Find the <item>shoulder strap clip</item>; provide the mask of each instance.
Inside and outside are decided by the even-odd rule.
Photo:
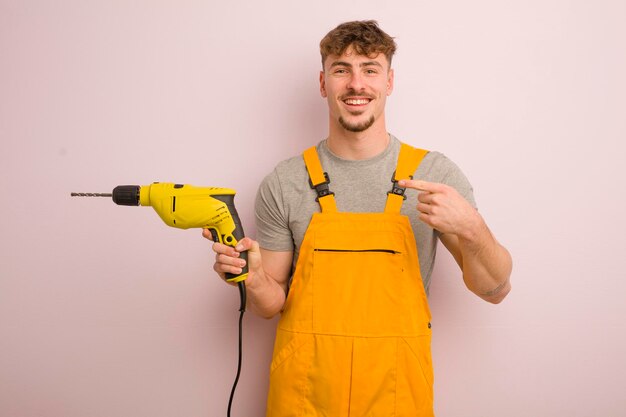
[[[392,190],[387,193],[387,194],[391,194],[401,196],[403,197],[403,200],[406,200],[406,194],[405,196],[406,187],[402,187],[398,185],[398,180],[396,180],[396,171],[394,171],[394,172],[391,179],[392,184]],[[409,177],[412,181],[413,177],[414,176],[410,175]]]
[[[328,195],[335,195],[335,193],[331,191],[330,190],[329,186],[330,182],[329,176],[327,172],[323,173],[325,180],[325,181],[318,184],[314,185],[311,179],[309,177],[309,183],[311,187],[311,188],[315,189],[318,196],[315,201],[319,201],[319,198],[324,197]]]
[[[413,179],[412,175],[418,168],[423,158],[429,151],[418,149],[402,142],[398,158],[396,169],[391,180],[393,184],[392,190],[388,192],[387,200],[385,208],[385,213],[400,213],[403,202],[406,198],[405,192],[406,188],[398,186],[398,181],[407,178]]]

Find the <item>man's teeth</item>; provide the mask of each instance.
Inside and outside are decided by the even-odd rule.
[[[370,100],[368,99],[348,99],[344,101],[346,104],[353,105],[361,105],[369,103]]]

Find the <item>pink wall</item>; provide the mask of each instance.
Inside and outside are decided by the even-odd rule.
[[[388,104],[389,130],[412,144],[442,151],[462,167],[474,185],[481,212],[514,257],[513,291],[503,305],[489,306],[466,291],[451,258],[442,250],[430,293],[435,327],[436,407],[439,417],[618,416],[626,414],[625,276],[621,266],[626,242],[624,171],[626,89],[625,4],[620,1],[406,1],[385,5],[379,1],[260,2],[145,1],[141,2],[25,1],[0,0],[0,190],[0,416],[32,417],[223,416],[236,366],[237,293],[214,277],[210,247],[197,231],[166,229],[150,209],[118,207],[106,200],[70,199],[70,191],[109,191],[117,184],[168,181],[236,188],[239,211],[250,235],[254,236],[252,203],[258,182],[277,162],[317,142],[326,135],[326,108],[316,89],[319,65],[317,44],[322,35],[340,21],[375,17],[397,40],[396,89]],[[275,321],[246,316],[244,368],[233,416],[262,417]]]

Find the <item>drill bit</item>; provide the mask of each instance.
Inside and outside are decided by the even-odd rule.
[[[71,195],[73,197],[112,197],[112,193],[80,193],[72,192]]]

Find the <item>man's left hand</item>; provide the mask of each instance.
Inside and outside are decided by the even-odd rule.
[[[403,187],[416,189],[420,192],[418,196],[418,202],[416,207],[419,212],[419,218],[424,222],[433,228],[444,234],[454,234],[461,238],[470,238],[477,226],[482,223],[481,218],[476,209],[452,187],[445,184],[429,182],[420,180],[400,180],[399,185]]]

